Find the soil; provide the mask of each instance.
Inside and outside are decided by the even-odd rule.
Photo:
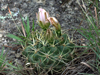
[[[19,26],[21,26],[22,21],[21,20],[20,13],[24,19],[25,22],[28,15],[30,22],[31,27],[32,25],[33,20],[34,20],[36,28],[38,29],[39,27],[36,22],[36,13],[38,12],[38,8],[42,8],[49,12],[50,16],[56,17],[60,24],[61,24],[62,32],[64,31],[65,32],[70,36],[71,39],[72,37],[74,41],[75,39],[75,44],[78,45],[82,45],[87,43],[87,40],[74,29],[79,29],[81,27],[86,28],[87,26],[87,24],[84,20],[83,22],[84,16],[82,12],[82,11],[77,2],[77,0],[0,0],[0,53],[2,49],[2,46],[5,46],[5,50],[4,48],[5,54],[7,51],[7,60],[12,61],[14,65],[20,64],[23,65],[25,64],[24,60],[22,58],[21,52],[21,48],[18,46],[12,44],[14,43],[11,43],[15,41],[16,40],[6,37],[6,34],[10,33],[13,34],[18,35],[15,33],[18,33],[18,30],[15,24],[15,23]],[[83,54],[80,58],[75,59],[75,60],[70,62],[69,65],[66,66],[66,68],[62,74],[63,75],[84,75],[78,73],[89,73],[91,74],[98,75],[100,74],[97,74],[90,68],[88,66],[83,64],[83,62],[86,63],[93,63],[94,58],[94,54],[88,54],[90,55],[86,55],[86,58]],[[76,53],[84,51],[84,48],[80,49],[82,50],[78,49],[78,51],[76,48]],[[18,74],[11,73],[5,74],[7,75],[16,75]],[[8,7],[12,13],[12,17],[9,14]],[[13,17],[13,19],[11,18]],[[14,21],[12,20],[14,19]],[[74,65],[73,63],[74,61]],[[85,40],[82,40],[83,39]]]

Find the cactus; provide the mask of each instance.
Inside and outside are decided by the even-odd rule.
[[[70,55],[73,50],[74,46],[74,43],[73,43],[69,40],[67,35],[65,34],[61,35],[61,37],[57,37],[55,31],[52,30],[53,34],[52,33],[53,39],[54,40],[48,40],[46,37],[46,33],[44,32],[37,32],[33,35],[36,35],[34,36],[32,41],[34,42],[29,43],[29,45],[24,49],[23,54],[25,56],[28,58],[28,62],[31,62],[34,66],[47,71],[47,70],[52,71],[57,71],[61,72],[64,67],[66,64],[67,63],[72,59]]]

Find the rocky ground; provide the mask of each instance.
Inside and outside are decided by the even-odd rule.
[[[21,18],[19,12],[20,12],[25,21],[27,19],[27,15],[29,17],[30,21],[30,25],[33,26],[31,25],[34,18],[35,24],[37,27],[38,28],[36,21],[36,13],[38,12],[38,8],[40,8],[40,7],[44,9],[49,12],[50,16],[52,16],[56,17],[61,25],[62,30],[69,34],[71,38],[73,34],[73,40],[78,40],[76,44],[80,43],[81,38],[83,38],[83,37],[73,29],[78,28],[80,28],[80,23],[82,27],[86,27],[86,23],[81,23],[83,18],[82,16],[82,12],[81,9],[77,3],[76,0],[0,0],[0,52],[1,50],[3,45],[7,46],[5,48],[5,52],[8,52],[8,55],[7,55],[9,60],[14,61],[15,64],[18,63],[22,64],[20,63],[24,60],[20,60],[21,56],[20,51],[20,49],[19,49],[16,51],[12,49],[12,43],[10,42],[15,41],[11,39],[6,37],[5,35],[8,33],[17,34],[15,33],[19,31],[17,30],[15,23],[16,23],[18,26],[21,26]],[[9,15],[8,8],[9,6],[9,8],[12,13],[13,18]],[[77,72],[75,71],[72,73],[74,74],[69,73],[69,74],[66,73],[66,75],[74,75],[78,75],[77,73],[75,74],[74,72]],[[14,75],[12,74],[7,74],[10,75]],[[81,68],[77,68],[77,70],[79,69]],[[13,21],[13,20],[14,19],[14,21]],[[15,22],[14,24],[14,22],[15,21]]]

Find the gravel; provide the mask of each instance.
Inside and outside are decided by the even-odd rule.
[[[68,0],[70,1],[65,0],[65,3],[64,0],[0,0],[0,10],[1,8],[0,13],[0,50],[1,50],[3,45],[9,46],[13,46],[13,44],[11,42],[15,41],[13,40],[12,39],[5,36],[5,35],[9,33],[14,34],[18,33],[18,31],[15,24],[15,23],[18,24],[16,25],[21,26],[21,18],[19,13],[19,11],[26,22],[26,17],[28,16],[30,20],[30,23],[31,25],[34,18],[35,24],[36,25],[38,29],[39,27],[37,26],[36,19],[36,13],[38,12],[38,8],[40,8],[40,7],[45,9],[45,10],[49,12],[50,16],[52,16],[56,17],[61,25],[61,28],[65,31],[70,35],[71,38],[74,33],[76,34],[72,37],[75,39],[81,39],[82,37],[79,33],[75,32],[76,31],[72,29],[79,28],[79,26],[81,21],[82,15],[80,14],[82,14],[81,10],[76,1],[77,0]],[[13,51],[12,48],[6,47],[5,49],[6,51],[4,52],[8,52],[7,59],[10,60],[14,60],[15,64],[17,63],[15,62],[22,64],[21,60],[19,59],[21,56],[20,51],[18,52]],[[8,11],[8,7],[9,7],[12,13],[13,18],[10,16]],[[83,27],[85,27],[83,22]],[[14,19],[14,21],[13,21],[13,19]],[[14,22],[15,21],[15,22],[14,24]]]

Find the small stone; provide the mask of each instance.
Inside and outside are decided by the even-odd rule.
[[[24,16],[22,17],[26,17],[30,14],[27,13],[22,15]]]
[[[62,3],[62,1],[59,1],[59,3]]]
[[[13,12],[16,12],[20,9],[15,7],[11,9]]]
[[[8,4],[1,6],[1,10],[6,10],[8,6]]]
[[[54,4],[54,2],[52,1],[50,1],[50,5],[53,6]]]
[[[15,54],[16,57],[19,58],[21,54],[22,53],[19,53]]]
[[[27,4],[25,2],[22,6],[22,8],[27,8]]]
[[[26,0],[27,3],[29,0]]]
[[[1,0],[4,2],[6,0]]]
[[[23,1],[21,0],[17,1],[20,3]]]
[[[0,15],[3,15],[3,12],[0,11]]]
[[[15,65],[22,64],[22,62],[20,60],[16,59],[15,58],[15,63],[16,61]]]
[[[0,34],[0,38],[4,35]]]
[[[7,45],[7,41],[5,39],[3,43],[5,44],[3,45]]]
[[[2,38],[2,42],[3,41],[6,39]]]
[[[77,6],[76,8],[75,6],[75,10],[78,10]]]
[[[15,51],[10,51],[10,53],[15,54]]]
[[[32,64],[30,63],[29,63],[24,64],[28,67]]]
[[[68,6],[67,4],[67,8],[70,8],[69,4]]]

